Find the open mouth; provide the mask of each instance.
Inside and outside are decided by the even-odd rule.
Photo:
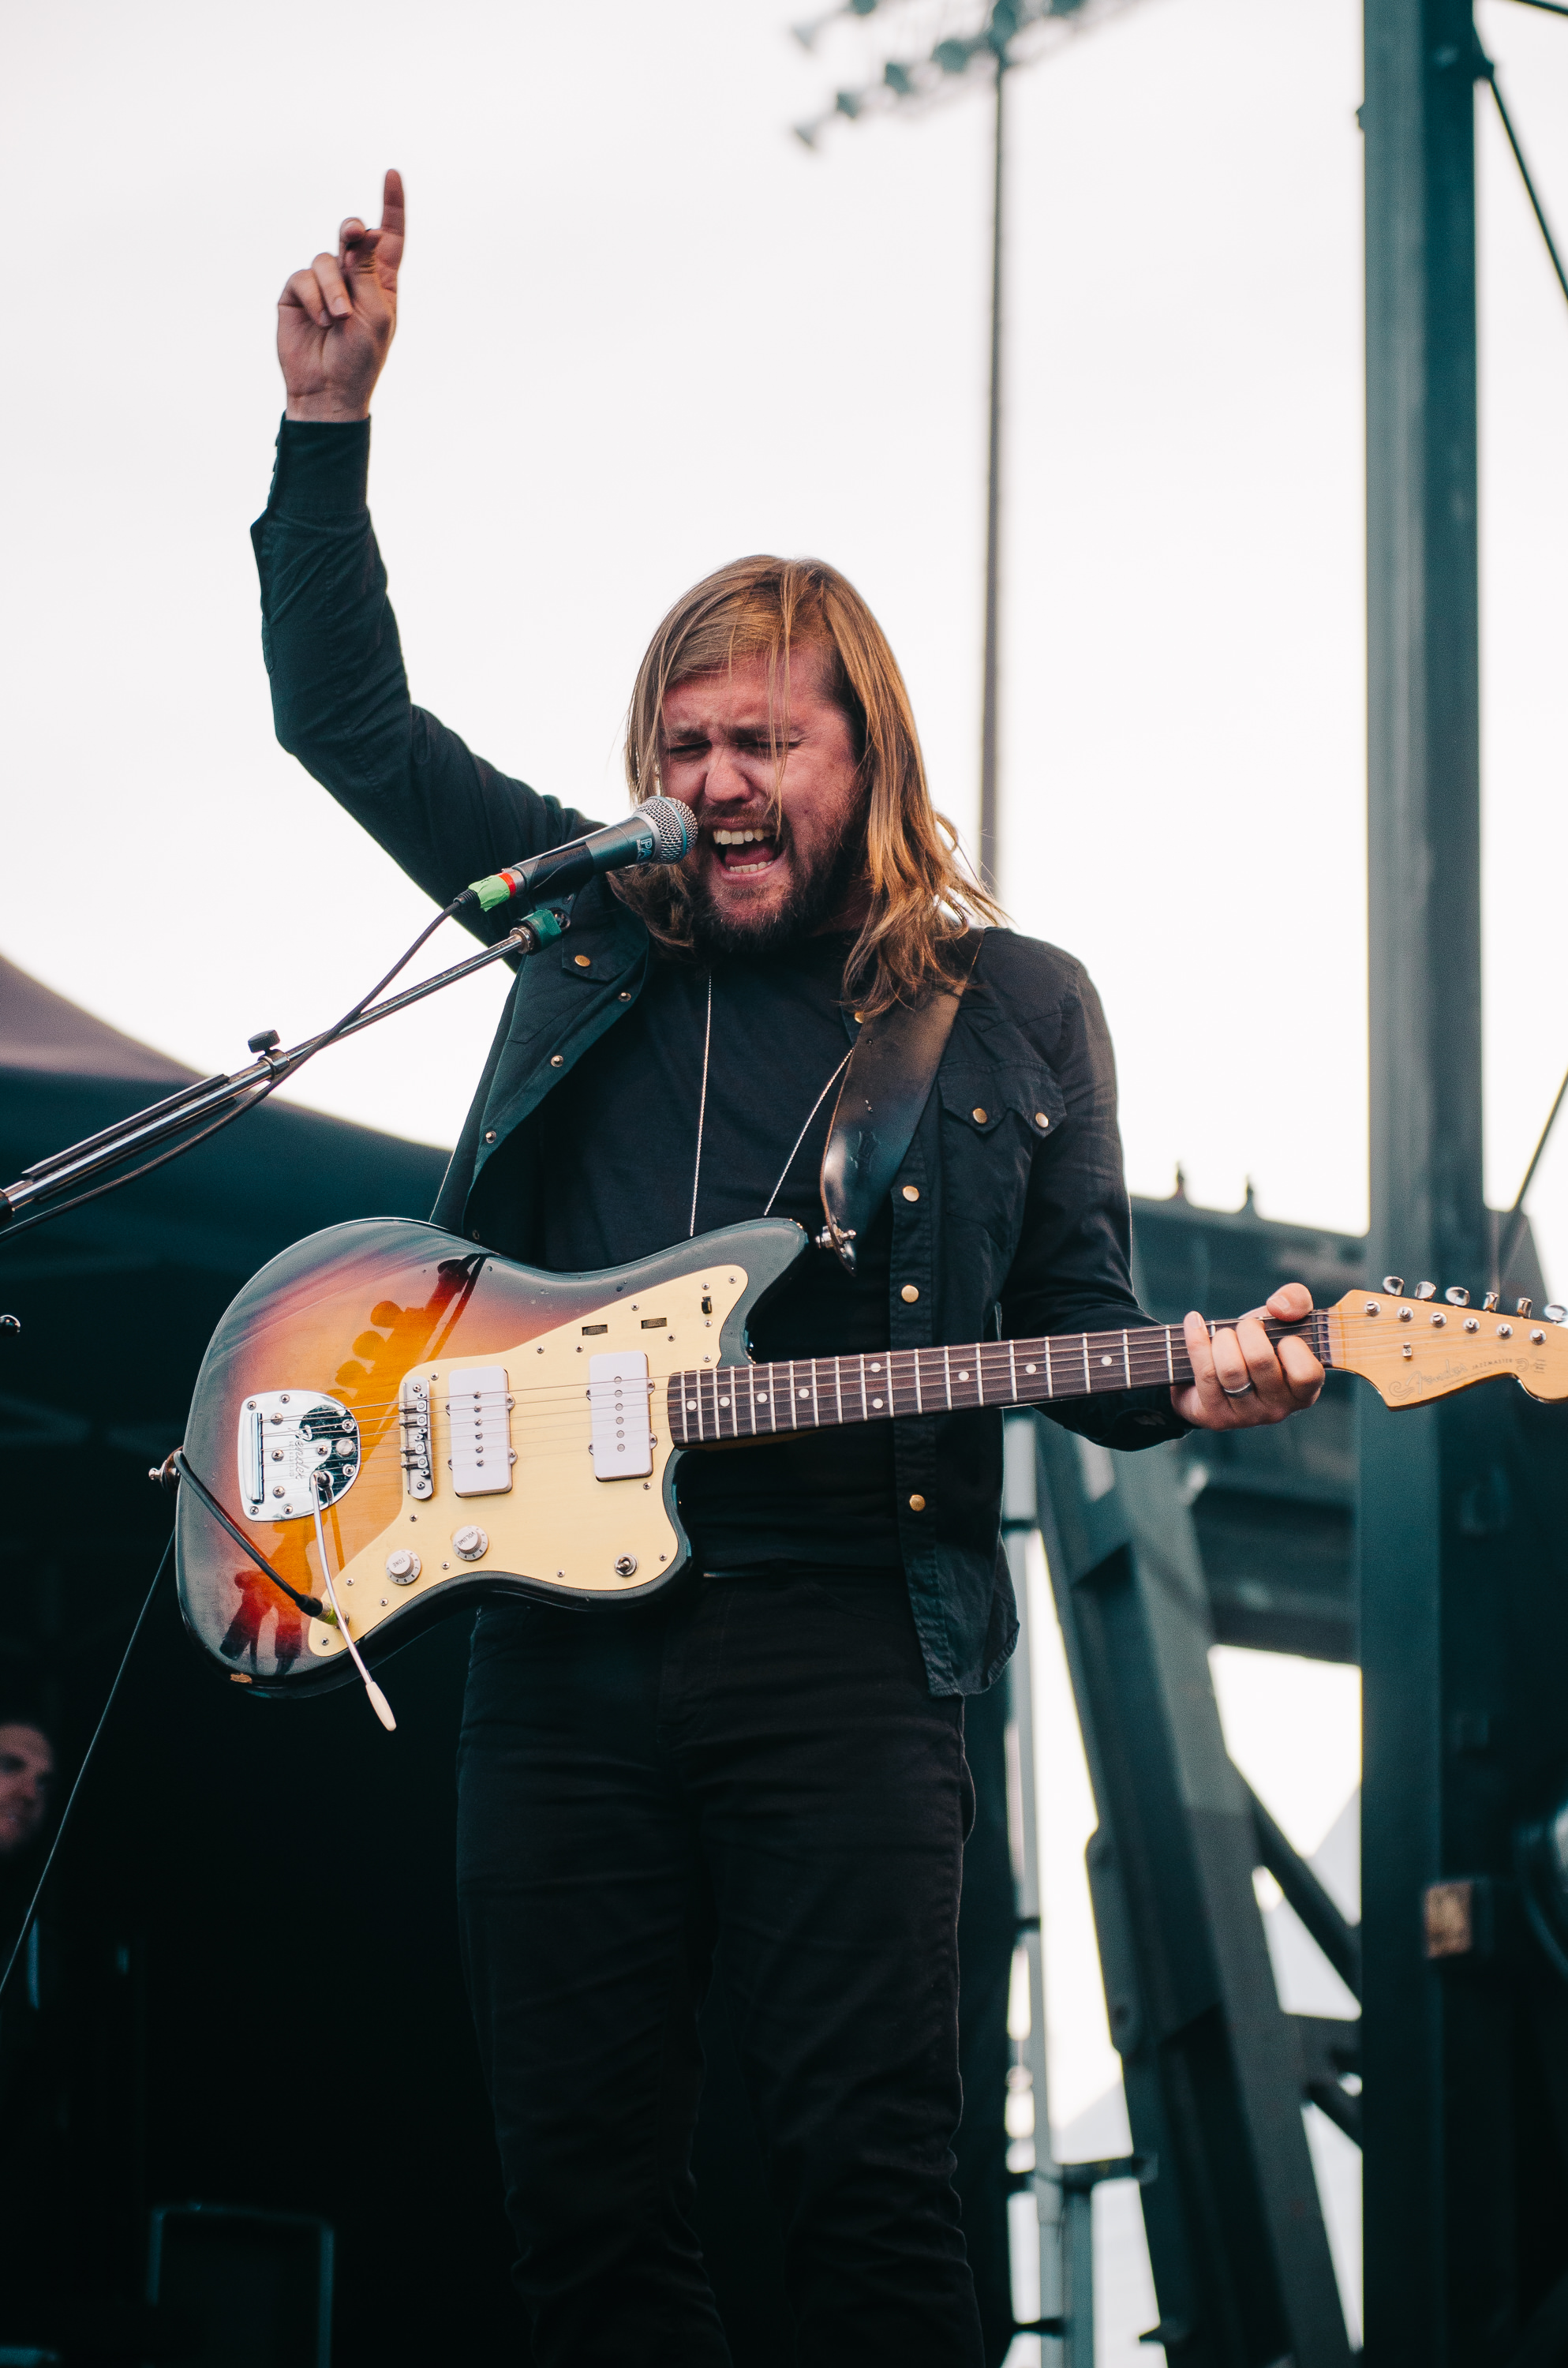
[[[722,867],[731,877],[756,876],[772,868],[782,852],[776,825],[761,826],[712,827],[708,834]]]

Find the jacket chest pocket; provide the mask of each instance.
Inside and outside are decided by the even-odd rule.
[[[949,1223],[983,1227],[1007,1259],[1017,1246],[1031,1165],[1055,1139],[1065,1120],[1065,1102],[1054,1076],[1043,1064],[1014,1068],[967,1066],[939,1079],[946,1210]]]

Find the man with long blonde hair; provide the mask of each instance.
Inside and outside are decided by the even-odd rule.
[[[956,1910],[971,1793],[963,1753],[963,1702],[998,1675],[1017,1635],[999,1528],[1001,1416],[978,1410],[821,1432],[686,1460],[679,1485],[696,1575],[665,1596],[597,1615],[534,1604],[485,1610],[476,1625],[460,1764],[459,1889],[465,1964],[494,2107],[537,2362],[722,2368],[729,2356],[691,2225],[690,2146],[702,2073],[696,2013],[716,1967],[778,2211],[800,2356],[824,2368],[980,2368],[983,2346],[950,2170],[958,2113]],[[861,1027],[962,987],[934,1087],[921,1096],[892,1187],[846,1258],[808,1250],[755,1322],[757,1354],[778,1359],[1137,1325],[1108,1038],[1092,985],[1071,957],[1007,931],[932,806],[907,692],[884,635],[855,588],[825,563],[753,556],[720,569],[677,600],[650,643],[630,703],[625,761],[633,800],[662,791],[690,805],[699,843],[681,866],[585,888],[562,952],[521,968],[437,1206],[436,1220],[478,1243],[557,1272],[603,1268],[768,1211],[823,1230],[816,1176],[835,1098]],[[255,529],[278,737],[434,897],[593,827],[582,815],[497,772],[410,698],[365,496],[370,396],[392,338],[404,225],[402,181],[389,173],[380,228],[356,220],[283,290],[278,336],[289,402],[267,509]],[[1112,1448],[1282,1417],[1316,1398],[1323,1374],[1307,1348],[1249,1321],[1214,1338],[1189,1318],[1190,1385],[1082,1402],[1062,1418]],[[1296,1284],[1268,1303],[1288,1318],[1311,1305]]]

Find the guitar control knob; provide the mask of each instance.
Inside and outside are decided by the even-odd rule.
[[[387,1576],[395,1585],[405,1586],[413,1583],[419,1577],[422,1566],[419,1555],[410,1550],[399,1549],[387,1555],[385,1566]]]
[[[1444,1295],[1447,1302],[1454,1306],[1462,1307],[1469,1305],[1471,1294],[1468,1289],[1460,1286],[1451,1286],[1446,1289]]]
[[[483,1556],[488,1550],[489,1541],[487,1533],[483,1528],[471,1524],[460,1528],[452,1536],[452,1545],[459,1556],[467,1561],[476,1561]]]
[[[1429,1281],[1422,1281],[1417,1284],[1415,1296],[1417,1301],[1428,1301],[1436,1296],[1437,1285]]]
[[[1404,1291],[1404,1282],[1403,1278],[1392,1275],[1383,1277],[1382,1286],[1383,1292],[1401,1297]]]

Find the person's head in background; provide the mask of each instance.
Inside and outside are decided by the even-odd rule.
[[[56,1765],[54,1748],[40,1718],[28,1707],[0,1698],[0,1866],[20,1855],[39,1837],[47,1816]]]

